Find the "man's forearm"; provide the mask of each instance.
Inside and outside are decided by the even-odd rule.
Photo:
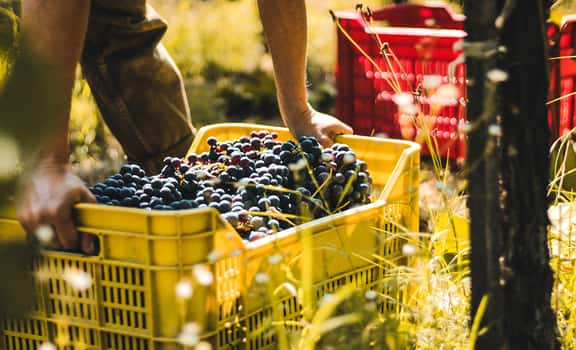
[[[53,95],[56,121],[52,124],[54,128],[41,151],[42,157],[49,161],[68,162],[68,128],[72,90],[74,85],[76,65],[82,51],[87,25],[90,6],[90,0],[27,0],[23,2],[22,15],[22,25],[24,37],[24,44],[29,51],[39,59],[46,68],[46,76],[53,78]]]
[[[307,22],[305,0],[259,0],[258,3],[262,22],[273,61],[278,99],[282,116],[286,124],[290,127],[300,119],[308,116],[306,81],[306,73]]]

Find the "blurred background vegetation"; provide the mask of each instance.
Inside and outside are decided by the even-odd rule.
[[[258,122],[275,125],[281,124],[276,102],[271,59],[267,51],[257,8],[257,2],[253,0],[147,0],[168,23],[168,29],[163,42],[181,71],[184,78],[193,123],[197,128],[212,123],[228,121]],[[77,172],[86,182],[91,183],[101,180],[119,167],[125,160],[123,151],[100,117],[89,88],[78,68],[78,78],[75,86],[70,124],[71,161]],[[334,70],[336,58],[336,30],[328,10],[353,10],[357,2],[349,0],[308,0],[308,76],[310,103],[322,112],[333,113],[333,104],[336,93],[334,82]],[[13,8],[19,6],[19,0],[0,0],[0,74],[6,67],[5,52],[13,52],[14,45]],[[368,0],[361,3],[376,9],[393,1],[391,0]],[[424,4],[425,0],[411,0]]]
[[[281,124],[276,103],[271,59],[267,52],[256,1],[250,0],[149,0],[149,4],[168,22],[168,30],[163,42],[181,71],[184,78],[193,122],[196,128],[212,123],[228,121],[251,121],[277,125]],[[71,160],[80,176],[91,184],[119,167],[125,159],[122,150],[99,116],[88,86],[84,80],[78,79],[75,89],[71,120]],[[308,64],[308,74],[310,101],[316,108],[324,112],[333,112],[333,103],[336,92],[334,86],[334,66],[336,59],[336,30],[328,11],[353,9],[357,2],[349,0],[316,0],[307,2],[309,27]],[[369,0],[363,4],[376,8],[390,2],[386,0]]]

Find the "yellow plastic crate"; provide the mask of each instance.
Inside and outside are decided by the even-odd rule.
[[[2,319],[0,348],[24,350],[37,348],[42,342],[50,341],[62,349],[179,349],[178,336],[185,322],[196,322],[202,325],[203,338],[208,339],[215,349],[272,349],[277,347],[272,324],[274,307],[282,306],[282,319],[297,319],[309,310],[302,310],[302,300],[315,302],[345,284],[389,292],[379,282],[384,272],[375,257],[401,258],[401,239],[387,240],[386,236],[401,230],[417,231],[418,227],[419,146],[413,142],[380,139],[357,136],[340,136],[337,141],[352,146],[359,158],[367,162],[375,187],[373,203],[304,224],[251,243],[245,243],[214,209],[207,208],[178,211],[153,211],[88,204],[76,205],[76,212],[79,232],[95,234],[101,242],[99,256],[45,251],[33,267],[39,277],[37,284],[38,295],[32,314],[24,320]],[[281,140],[292,138],[287,129],[252,124],[220,124],[202,128],[191,148],[192,153],[206,150],[206,138],[213,135],[221,141],[235,139],[254,130],[278,131]],[[293,279],[313,288],[302,288],[298,296],[291,293],[280,294],[272,302],[256,276],[279,276],[278,270],[288,271]],[[209,286],[195,285],[193,296],[185,301],[176,297],[175,286],[184,279],[193,280],[191,271],[199,264],[206,266],[215,278]],[[0,239],[23,239],[24,233],[12,210],[4,210],[0,215]],[[87,290],[80,292],[73,290],[63,276],[69,269],[87,272],[92,278],[92,284]],[[382,304],[383,311],[397,306]]]

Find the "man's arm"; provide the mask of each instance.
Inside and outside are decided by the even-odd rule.
[[[307,24],[305,0],[258,0],[260,15],[273,61],[277,94],[281,114],[285,124],[297,136],[315,136],[325,146],[330,145],[337,134],[346,133],[352,133],[352,129],[332,116],[316,112],[308,103],[305,72],[306,68]]]
[[[75,77],[75,71],[83,46],[90,6],[90,0],[28,0],[23,2],[22,15],[22,25],[24,37],[24,43],[29,51],[39,59],[48,71],[48,75],[55,78],[53,100],[57,120],[52,124],[54,128],[34,161],[25,181],[24,187],[17,203],[17,209],[19,220],[29,233],[33,233],[39,225],[51,225],[56,231],[58,242],[61,247],[70,249],[78,247],[78,237],[73,223],[71,210],[74,203],[82,201],[95,201],[93,197],[81,181],[70,170],[68,164],[68,128],[71,98]],[[90,250],[85,246],[89,242],[83,242],[83,250]]]

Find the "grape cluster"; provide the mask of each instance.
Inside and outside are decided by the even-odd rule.
[[[99,203],[111,205],[158,210],[175,210],[208,207],[217,209],[222,215],[241,235],[244,239],[252,241],[299,224],[304,220],[322,217],[361,204],[369,203],[372,181],[365,162],[357,159],[355,153],[345,144],[334,144],[331,148],[322,149],[314,137],[302,137],[297,141],[279,142],[277,133],[265,131],[254,131],[248,136],[242,136],[237,140],[220,142],[212,136],[207,139],[209,151],[199,154],[190,154],[184,159],[170,157],[164,158],[164,166],[159,174],[148,177],[138,165],[123,165],[118,173],[91,188]]]

